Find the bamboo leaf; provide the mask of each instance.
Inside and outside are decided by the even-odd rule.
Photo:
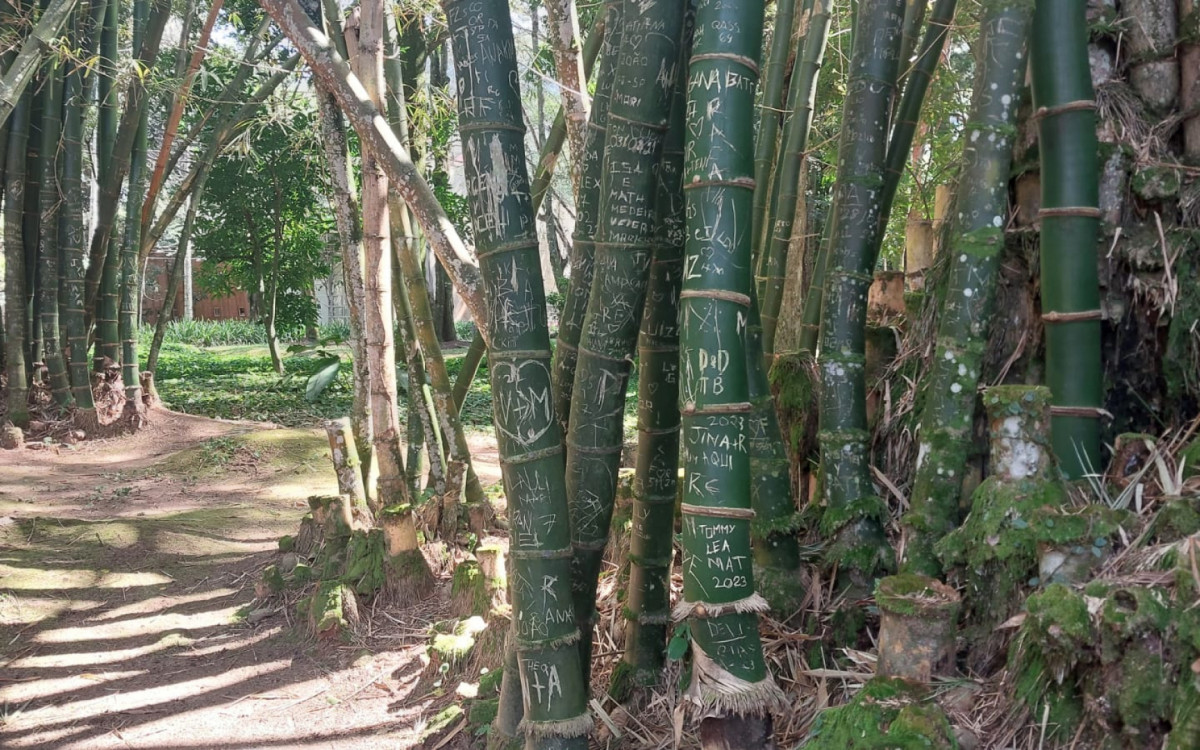
[[[321,395],[336,379],[340,371],[341,363],[341,357],[331,357],[322,361],[322,367],[307,380],[305,390],[305,399],[311,403],[319,399]]]

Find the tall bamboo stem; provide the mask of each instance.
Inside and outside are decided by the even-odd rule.
[[[921,415],[920,443],[910,509],[902,521],[907,532],[904,566],[909,571],[937,577],[942,570],[932,546],[958,523],[962,483],[966,467],[984,350],[991,322],[996,276],[1003,247],[1010,170],[1018,111],[1027,63],[1026,55],[1033,4],[1029,0],[994,0],[985,5],[977,58],[977,73],[971,113],[964,127],[963,155],[956,210],[946,237],[950,268],[945,288],[924,410]]]
[[[1038,124],[1041,165],[1041,292],[1046,341],[1046,380],[1052,395],[1052,435],[1055,452],[1068,479],[1101,470],[1100,420],[1103,403],[1100,328],[1101,316],[1097,264],[1097,235],[1099,229],[1097,143],[1095,128],[1095,103],[1088,62],[1084,0],[1039,0],[1036,5],[1032,34],[1033,101]]]
[[[551,354],[535,221],[524,149],[524,130],[511,17],[503,0],[446,0],[444,7],[449,25],[457,80],[457,101],[469,198],[489,313],[489,371],[501,469],[509,506],[514,642],[525,702],[524,728],[529,748],[585,748],[591,723],[576,643],[579,637],[571,593],[570,549],[571,541],[562,453],[562,430],[554,410],[551,383]]]
[[[753,280],[751,227],[745,217],[753,210],[753,123],[763,11],[762,3],[752,1],[700,0],[696,7],[695,32],[688,72],[684,178],[686,237],[681,298],[680,393],[683,497],[682,501],[683,593],[673,612],[676,619],[687,619],[691,642],[691,683],[685,694],[705,718],[702,726],[706,747],[765,747],[770,740],[770,712],[782,705],[782,695],[765,665],[758,629],[758,615],[768,604],[756,591],[750,552],[751,484],[748,438],[750,409],[745,346]],[[739,725],[758,731],[734,736]],[[763,722],[743,723],[750,716],[763,716]]]
[[[55,400],[61,408],[71,405],[72,399],[68,374],[60,345],[59,308],[60,265],[59,260],[59,215],[61,206],[59,173],[62,100],[64,85],[61,63],[53,57],[45,68],[45,80],[41,90],[42,106],[40,154],[43,168],[39,190],[40,231],[38,249],[40,321],[44,360],[49,374],[49,383]]]
[[[856,590],[871,590],[875,574],[892,566],[892,553],[882,530],[888,508],[874,490],[870,473],[866,408],[865,359],[866,298],[873,270],[872,242],[882,206],[880,191],[884,176],[887,125],[895,85],[903,15],[903,0],[863,0],[859,5],[844,113],[829,251],[826,263],[819,351],[821,482],[825,507],[820,530],[829,541],[825,553],[826,563]]]
[[[605,20],[603,46],[581,163],[580,187],[576,201],[576,223],[570,255],[571,278],[564,296],[553,363],[555,410],[565,433],[569,426],[579,347],[592,287],[594,268],[595,240],[599,227],[601,200],[600,194],[609,118],[610,96],[616,71],[618,51],[621,43],[623,3],[619,0],[607,0],[604,10]]]
[[[784,279],[800,187],[815,104],[816,87],[826,48],[831,18],[832,0],[814,0],[807,32],[801,53],[796,56],[791,86],[788,92],[789,112],[785,126],[777,179],[777,193],[771,207],[767,244],[759,256],[757,289],[761,307],[762,331],[762,348],[764,352],[764,367],[769,368],[775,354],[775,333],[783,295]]]

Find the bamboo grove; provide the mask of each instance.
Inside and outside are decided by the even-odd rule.
[[[347,419],[327,423],[341,496],[314,500],[294,543],[318,571],[303,613],[317,633],[352,625],[358,597],[400,606],[431,595],[437,585],[421,544],[506,534],[505,573],[492,570],[498,606],[485,608],[494,667],[503,667],[489,747],[588,748],[600,695],[643,708],[654,691],[680,691],[706,748],[771,748],[777,718],[795,710],[794,680],[763,634],[789,628],[836,672],[850,650],[879,650],[860,710],[892,678],[910,681],[905,700],[936,710],[927,741],[950,726],[923,685],[963,664],[981,674],[1017,669],[1037,634],[1021,608],[1058,584],[1087,582],[1045,562],[1129,543],[1117,503],[1072,501],[1099,486],[1121,432],[1182,428],[1196,419],[1200,378],[1175,361],[1200,364],[1195,286],[1200,265],[1200,92],[1193,6],[1167,30],[1125,31],[1147,0],[1111,5],[1073,0],[856,0],[609,0],[587,7],[563,0],[512,8],[502,0],[443,0],[440,6],[361,0],[349,8],[318,0],[259,0],[259,6],[107,0],[0,1],[0,177],[4,244],[6,420],[19,427],[49,412],[94,436],[136,430],[152,415],[163,315],[142,373],[138,337],[147,260],[160,244],[175,241],[164,310],[173,308],[197,228],[230,223],[211,191],[225,176],[216,165],[265,128],[287,90],[312,103],[292,120],[319,133],[315,159],[297,167],[318,193],[347,298],[354,403]],[[496,524],[459,413],[479,363],[487,361],[505,521]],[[262,248],[254,258],[255,306],[280,375],[280,269],[295,252],[266,208]],[[809,728],[806,747],[900,746],[901,719],[867,717],[882,745],[849,745],[859,714],[834,708]],[[451,378],[437,325],[451,288],[477,329],[457,382]],[[561,102],[553,126],[533,112],[519,32],[529,26]],[[1117,358],[1151,351],[1166,398],[1141,406]],[[1128,241],[1163,268],[1163,293],[1113,279]],[[426,110],[433,87],[456,109],[454,147],[435,147]],[[466,216],[451,216],[434,187],[459,169]],[[1166,294],[1149,330],[1111,317]],[[1192,726],[1163,718],[1164,747],[1190,747]],[[1036,679],[1024,695],[1030,711],[1058,711]],[[211,41],[218,19],[241,37],[228,48]],[[1164,119],[1161,129],[1129,124],[1144,109]],[[486,545],[454,557],[483,570]],[[551,224],[573,224],[564,258]],[[620,653],[596,647],[607,626]],[[1129,32],[1134,54],[1109,42]],[[1200,696],[1181,684],[1177,706]]]

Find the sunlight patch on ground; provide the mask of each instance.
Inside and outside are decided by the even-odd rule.
[[[33,590],[62,590],[87,588],[93,586],[99,578],[99,573],[90,570],[54,569],[40,569],[0,564],[0,584],[3,588],[16,591]]]
[[[91,667],[97,665],[114,663],[132,659],[153,653],[187,646],[193,641],[182,634],[172,633],[161,637],[157,642],[138,647],[123,649],[110,649],[103,652],[78,652],[39,654],[19,658],[6,664],[6,668],[15,669],[58,669],[70,667]]]
[[[112,620],[135,614],[147,614],[154,613],[166,607],[178,607],[192,603],[227,597],[238,593],[236,589],[226,588],[216,588],[189,594],[170,596],[158,596],[137,601],[124,606],[113,608],[89,618],[90,622],[102,622],[108,620]]]
[[[85,611],[103,606],[103,602],[91,600],[77,600],[57,598],[18,596],[0,590],[0,625],[26,625],[52,618],[69,611]]]
[[[75,691],[118,680],[131,678],[146,674],[146,670],[111,671],[95,670],[88,670],[72,676],[53,678],[44,678],[37,680],[6,685],[0,692],[0,702],[11,704],[22,704],[33,700],[49,698],[65,693]]]
[[[105,623],[46,630],[39,633],[32,639],[35,643],[70,643],[121,638],[130,638],[158,632],[199,630],[232,622],[240,605],[196,613],[161,613],[133,619]]]
[[[290,665],[290,660],[279,660],[239,667],[195,679],[149,687],[143,689],[115,691],[109,695],[72,702],[68,707],[47,705],[22,713],[16,720],[14,728],[34,729],[22,737],[15,737],[10,740],[12,747],[44,745],[50,737],[35,729],[43,721],[56,723],[68,721],[76,725],[106,714],[126,712],[133,713],[161,713],[169,715],[163,721],[176,722],[188,712],[178,712],[159,707],[175,701],[184,700],[204,702],[203,695],[235,686],[247,680],[261,680],[264,675],[285,671]],[[81,740],[80,744],[68,744],[68,736],[59,735],[60,748],[94,746],[94,737]],[[150,734],[147,730],[155,724],[148,724],[138,729],[135,735]],[[217,732],[227,736],[229,727],[212,727]]]

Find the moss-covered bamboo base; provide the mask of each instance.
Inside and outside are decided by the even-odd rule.
[[[1169,586],[1126,584],[1097,580],[1078,590],[1057,583],[1028,598],[1025,618],[1008,654],[1008,683],[1014,698],[1045,726],[1047,743],[1075,742],[1079,747],[1114,748],[1192,748],[1200,746],[1200,688],[1194,666],[1200,653],[1200,610],[1190,605],[1196,597],[1195,560],[1187,550],[1195,543],[1184,540],[1162,559],[1165,565],[1175,564],[1178,572],[1173,592]]]

